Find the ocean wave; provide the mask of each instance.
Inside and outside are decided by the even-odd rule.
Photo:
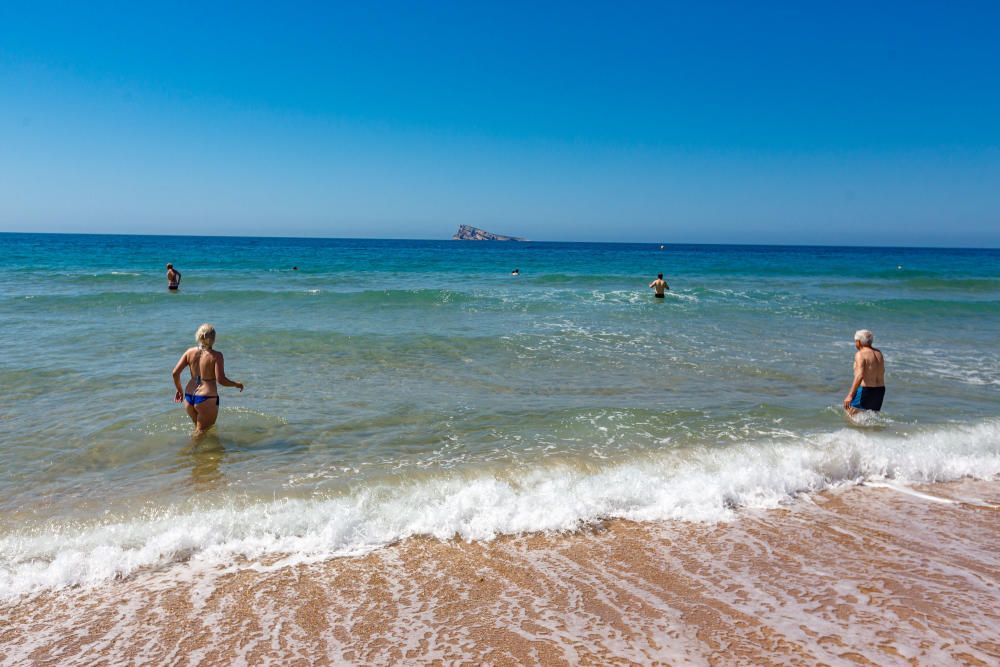
[[[134,278],[141,277],[150,280],[154,278],[158,281],[163,280],[162,275],[122,269],[114,270],[82,271],[61,271],[31,270],[28,274],[37,280],[50,283],[79,285],[107,283],[118,283],[127,282]]]
[[[946,291],[951,292],[963,292],[977,294],[1000,293],[1000,279],[994,278],[980,278],[952,277],[937,275],[929,275],[916,277],[893,275],[883,276],[878,280],[856,280],[824,283],[822,287],[832,289],[845,289],[882,290],[901,287],[930,292]]]
[[[286,499],[257,504],[190,509],[161,509],[139,518],[86,526],[63,526],[11,534],[0,538],[0,600],[71,586],[97,585],[147,568],[160,568],[182,562],[218,566],[240,562],[263,568],[262,561],[282,565],[359,554],[420,534],[441,539],[488,540],[503,534],[574,530],[601,519],[730,521],[741,508],[773,508],[803,494],[848,485],[891,479],[898,483],[949,481],[965,477],[991,479],[1000,473],[1000,421],[940,427],[906,435],[885,434],[868,429],[845,429],[790,441],[748,441],[724,447],[704,446],[669,450],[605,468],[561,465],[500,473],[450,471],[399,484],[373,483],[342,496],[323,499]]]
[[[576,287],[605,286],[609,284],[617,284],[633,282],[640,287],[645,287],[644,276],[631,276],[627,274],[608,274],[604,275],[590,274],[573,274],[547,273],[536,275],[523,275],[518,278],[518,282],[544,286],[559,286]]]
[[[641,286],[631,289],[606,290],[549,288],[542,290],[525,291],[505,288],[460,290],[443,288],[343,290],[323,285],[289,285],[279,289],[215,289],[200,291],[196,288],[183,289],[179,295],[169,293],[164,289],[106,291],[68,294],[51,293],[30,295],[32,308],[58,309],[63,312],[87,312],[97,308],[125,308],[181,302],[201,307],[220,306],[234,307],[258,305],[263,307],[307,305],[313,307],[350,308],[360,312],[386,308],[437,308],[478,311],[485,310],[545,313],[558,309],[563,303],[602,305],[632,304],[652,302],[652,292]],[[695,293],[671,291],[667,293],[668,298],[691,303],[699,301]],[[26,308],[25,295],[11,295],[6,301]]]
[[[87,310],[96,307],[141,305],[160,302],[166,298],[174,299],[179,296],[189,303],[202,304],[248,304],[278,300],[284,303],[297,304],[307,299],[314,304],[317,296],[332,305],[345,306],[398,306],[411,305],[415,307],[481,302],[497,298],[489,294],[477,294],[446,289],[409,289],[338,291],[303,285],[289,285],[280,289],[216,289],[201,291],[193,287],[182,291],[180,295],[170,294],[164,289],[153,289],[141,291],[107,291],[79,294],[37,294],[35,307],[51,306],[68,309]]]
[[[980,301],[958,301],[939,299],[875,298],[860,298],[856,300],[844,301],[834,301],[823,303],[812,303],[804,305],[792,304],[785,307],[788,312],[818,316],[824,314],[848,314],[854,317],[868,316],[872,314],[887,315],[918,315],[922,317],[993,315],[1000,313],[1000,300]]]

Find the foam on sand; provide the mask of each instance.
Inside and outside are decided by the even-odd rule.
[[[243,567],[221,572],[189,567],[145,572],[105,586],[43,593],[27,601],[0,604],[0,663],[78,665],[135,663],[170,664],[181,654],[198,663],[223,664],[468,664],[864,664],[895,665],[994,664],[998,655],[995,621],[1000,595],[994,580],[1000,561],[995,547],[1000,531],[995,509],[926,501],[930,493],[943,498],[982,497],[995,507],[1000,496],[998,482],[967,480],[917,488],[915,494],[864,485],[802,498],[783,509],[744,513],[738,521],[718,523],[606,521],[588,531],[503,537],[486,543],[412,538],[362,556],[286,567]]]
[[[92,586],[136,572],[180,562],[212,566],[277,560],[277,566],[364,553],[420,534],[442,539],[489,540],[499,535],[572,530],[601,519],[618,518],[640,521],[677,520],[713,522],[730,520],[740,508],[773,508],[802,494],[869,481],[893,480],[895,484],[948,481],[968,477],[989,480],[1000,473],[1000,423],[990,421],[976,425],[942,427],[903,436],[848,429],[792,441],[756,441],[723,446],[704,446],[666,451],[604,469],[555,466],[490,474],[453,471],[403,483],[370,484],[343,496],[318,499],[278,499],[270,502],[206,507],[199,510],[160,509],[123,521],[24,530],[0,537],[0,600],[71,586]]]

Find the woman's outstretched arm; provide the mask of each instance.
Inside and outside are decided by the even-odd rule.
[[[217,380],[220,385],[231,387],[237,387],[241,393],[244,388],[243,384],[239,382],[231,380],[226,376],[224,366],[224,358],[222,352],[217,352],[216,369]]]

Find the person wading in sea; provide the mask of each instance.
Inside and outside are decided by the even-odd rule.
[[[871,331],[863,329],[856,332],[854,337],[855,345],[857,351],[854,358],[854,378],[850,389],[843,401],[843,408],[852,416],[864,410],[880,411],[885,394],[884,377],[884,358],[881,351],[872,347],[874,336]]]
[[[175,402],[184,402],[185,408],[195,427],[193,437],[199,437],[215,424],[218,416],[220,402],[218,385],[238,388],[241,393],[245,387],[242,383],[231,380],[225,375],[223,354],[213,349],[217,331],[209,324],[202,324],[196,332],[197,347],[190,348],[181,356],[172,373],[175,390]],[[181,389],[180,378],[185,366],[190,370],[191,377],[185,388]]]
[[[166,276],[169,290],[178,290],[181,279],[181,273],[173,267],[172,263],[168,263],[166,266],[167,270]]]
[[[654,281],[649,284],[649,287],[655,290],[655,298],[665,298],[664,290],[669,290],[668,284],[664,280],[661,272]]]

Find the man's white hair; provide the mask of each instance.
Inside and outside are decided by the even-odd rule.
[[[857,331],[854,336],[855,340],[860,342],[863,346],[868,346],[872,345],[874,339],[874,335],[871,331],[866,329],[862,329]]]

